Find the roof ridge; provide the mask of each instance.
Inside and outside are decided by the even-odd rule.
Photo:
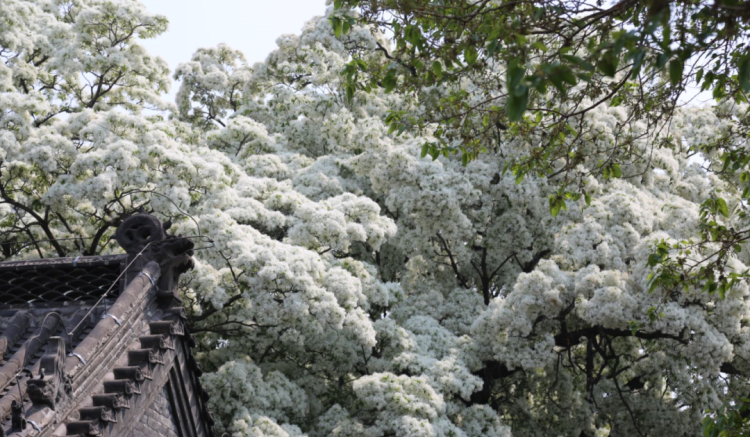
[[[27,311],[18,311],[13,316],[3,332],[0,336],[0,360],[1,362],[8,352],[23,335],[27,329],[29,324],[29,316]]]
[[[0,271],[15,270],[32,270],[57,267],[86,267],[102,265],[106,265],[123,262],[127,259],[128,254],[114,254],[112,255],[80,256],[72,257],[44,258],[21,260],[4,261],[0,262]]]

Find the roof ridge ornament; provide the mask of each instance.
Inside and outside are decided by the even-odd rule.
[[[127,253],[131,267],[128,272],[128,277],[133,278],[142,273],[143,267],[152,260],[159,264],[161,271],[157,286],[157,295],[166,305],[170,305],[174,299],[180,300],[176,287],[180,275],[193,268],[194,262],[192,258],[194,245],[190,238],[177,235],[168,234],[167,230],[172,226],[170,221],[163,225],[155,216],[144,213],[137,213],[124,220],[115,233],[115,238],[120,245]]]
[[[11,433],[15,432],[19,432],[23,431],[26,427],[27,423],[23,403],[13,399],[11,406],[12,417],[11,418]]]
[[[160,221],[155,216],[143,213],[139,213],[131,216],[124,220],[115,233],[115,239],[120,245],[129,255],[139,253],[145,249],[152,243],[165,240],[167,236]]]
[[[70,394],[72,390],[70,378],[65,373],[65,368],[66,350],[64,340],[60,337],[51,337],[49,341],[48,353],[41,358],[40,365],[40,375],[38,379],[29,379],[27,382],[27,392],[31,400],[35,403],[42,403],[50,405],[54,411],[56,404],[64,394]]]

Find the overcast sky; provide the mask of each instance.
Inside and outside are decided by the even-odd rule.
[[[178,63],[188,61],[195,50],[202,47],[213,47],[220,43],[226,43],[231,47],[242,51],[250,64],[265,60],[267,54],[276,47],[275,41],[280,35],[292,33],[298,34],[304,23],[315,16],[323,15],[325,8],[325,0],[141,0],[149,11],[166,16],[170,22],[168,31],[157,38],[140,42],[152,53],[162,57],[168,62],[173,72]],[[174,85],[169,93],[173,96],[176,90]]]

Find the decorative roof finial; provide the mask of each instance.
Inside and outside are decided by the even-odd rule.
[[[164,225],[155,217],[149,214],[140,213],[127,218],[118,228],[115,238],[120,245],[129,255],[130,271],[134,273],[140,271],[148,262],[153,261],[159,264],[161,271],[157,295],[161,298],[180,299],[176,289],[179,275],[192,268],[194,264],[192,258],[194,243],[188,238],[180,236],[168,235],[166,231],[171,227],[171,220]]]

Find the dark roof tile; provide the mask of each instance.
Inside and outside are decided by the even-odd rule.
[[[140,213],[126,220],[117,232],[116,239],[128,253],[123,255],[48,259],[0,263],[0,435],[16,432],[25,420],[47,433],[58,419],[66,423],[54,431],[55,435],[99,435],[115,426],[128,427],[128,420],[117,422],[117,418],[136,417],[138,413],[122,413],[132,405],[143,406],[143,402],[130,402],[162,388],[150,377],[167,359],[176,360],[177,346],[186,354],[187,367],[193,373],[188,379],[199,399],[200,412],[208,437],[212,436],[210,415],[206,407],[207,395],[199,383],[200,369],[189,349],[195,345],[184,324],[185,316],[175,286],[179,274],[192,267],[192,242],[178,237],[167,236],[157,219]],[[14,402],[13,421],[9,418]]]
[[[109,291],[112,298],[118,295],[125,282],[120,276],[127,259],[126,255],[48,259],[29,261],[16,261],[0,263],[0,307],[19,307],[43,304],[55,306],[67,302],[87,302],[96,301]]]

